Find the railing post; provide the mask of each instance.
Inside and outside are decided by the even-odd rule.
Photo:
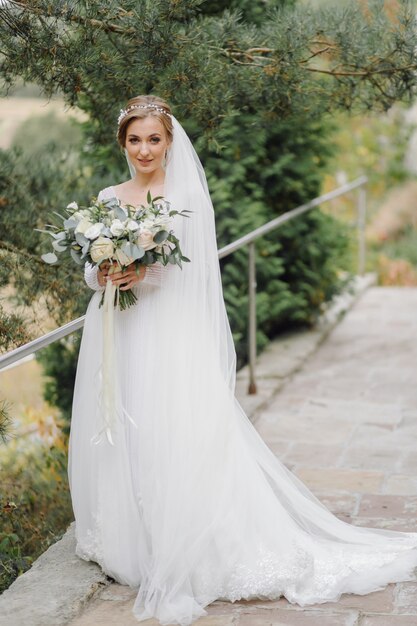
[[[357,224],[358,246],[358,275],[364,275],[366,267],[366,221],[367,199],[366,183],[358,188],[357,213]]]
[[[257,388],[255,378],[256,346],[256,277],[255,254],[255,241],[248,244],[248,268],[249,314],[249,326],[248,330],[249,338],[249,381],[248,394],[257,394]]]

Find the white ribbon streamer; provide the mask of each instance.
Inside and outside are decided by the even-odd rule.
[[[119,291],[112,281],[108,280],[106,285],[102,310],[103,318],[103,349],[101,373],[100,415],[102,422],[102,427],[99,431],[91,440],[91,442],[98,445],[101,441],[104,433],[109,443],[114,446],[113,435],[117,419],[121,420],[124,415],[136,429],[137,425],[122,405],[119,392],[118,375],[115,335],[115,318],[114,313],[115,309],[119,304]]]
[[[104,432],[110,444],[114,445],[112,434],[115,426],[117,417],[116,388],[116,367],[117,369],[114,329],[114,315],[116,287],[111,280],[107,280],[104,296],[104,300],[102,309],[103,315],[103,346],[102,369],[101,383],[102,387],[101,392],[101,409],[100,413],[103,425],[99,433],[92,439],[93,443],[98,444],[101,440]]]

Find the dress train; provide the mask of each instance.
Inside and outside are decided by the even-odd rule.
[[[69,478],[76,525],[77,553],[80,558],[97,562],[107,574],[122,583],[139,589],[133,610],[139,622],[154,616],[162,625],[175,624],[186,626],[206,614],[205,607],[215,600],[276,599],[282,596],[301,606],[337,600],[342,593],[368,594],[392,582],[414,580],[417,563],[417,534],[354,527],[334,517],[272,453],[241,408],[219,362],[219,348],[213,339],[214,318],[197,325],[208,306],[190,298],[190,308],[182,307],[174,280],[176,268],[161,272],[156,281],[145,281],[137,286],[138,304],[125,311],[115,311],[115,337],[118,350],[117,375],[124,409],[131,419],[118,419],[112,447],[108,442],[92,443],[100,427],[100,372],[102,357],[102,315],[99,285],[88,306],[79,359],[75,388],[69,452]]]

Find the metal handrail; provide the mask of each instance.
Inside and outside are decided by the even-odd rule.
[[[250,244],[260,237],[267,234],[273,230],[281,226],[292,219],[328,201],[332,200],[368,183],[368,179],[365,175],[334,190],[318,197],[277,217],[231,243],[225,246],[218,251],[219,259],[223,258],[243,247]]]
[[[255,371],[256,351],[256,253],[255,244],[256,240],[302,214],[324,203],[346,194],[355,189],[359,190],[357,208],[358,252],[358,273],[363,274],[365,269],[366,249],[365,231],[366,215],[366,185],[368,181],[367,176],[362,176],[357,179],[291,210],[268,222],[233,242],[225,246],[218,251],[219,260],[244,247],[248,247],[248,257],[249,317],[249,383],[248,394],[256,393]],[[9,366],[83,327],[85,319],[84,315],[26,344],[11,351],[0,357],[0,370]]]
[[[53,343],[58,340],[63,338],[83,327],[85,319],[85,315],[84,315],[60,327],[9,352],[4,355],[0,356],[0,370],[5,368]]]

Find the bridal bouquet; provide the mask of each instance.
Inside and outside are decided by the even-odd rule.
[[[60,225],[47,225],[45,230],[39,231],[48,233],[53,239],[52,246],[54,251],[41,256],[46,263],[55,264],[58,260],[57,254],[69,254],[77,264],[84,265],[86,261],[98,266],[104,262],[110,262],[109,273],[119,270],[125,270],[128,265],[135,263],[138,272],[140,264],[148,266],[158,261],[164,265],[177,264],[180,268],[182,263],[190,260],[182,254],[179,242],[172,229],[172,218],[178,214],[188,218],[187,210],[181,211],[171,210],[170,203],[161,196],[154,197],[148,192],[146,206],[142,205],[138,208],[131,206],[121,207],[116,198],[100,202],[94,199],[89,207],[79,207],[76,202],[69,203],[64,214],[54,213],[61,221]],[[137,298],[131,289],[125,291],[115,288],[114,305],[123,310],[135,303]],[[105,301],[103,296],[100,306]]]

